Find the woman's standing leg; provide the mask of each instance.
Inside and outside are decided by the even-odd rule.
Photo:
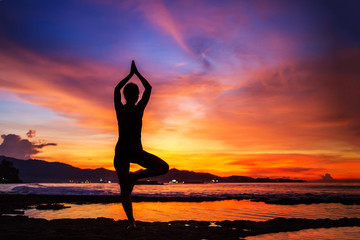
[[[116,169],[119,181],[121,193],[121,199],[124,210],[129,221],[130,225],[129,227],[134,227],[135,229],[136,225],[135,220],[133,216],[133,211],[131,197],[131,192],[134,184],[132,179],[129,173],[129,163],[125,163],[118,166],[116,166]]]

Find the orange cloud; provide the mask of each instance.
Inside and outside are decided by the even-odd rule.
[[[34,104],[46,107],[63,116],[76,120],[79,124],[106,129],[113,128],[113,122],[112,99],[113,91],[112,86],[116,81],[115,72],[112,68],[92,63],[80,62],[66,62],[51,60],[39,55],[18,47],[12,45],[11,52],[3,51],[0,55],[0,60],[3,64],[4,71],[0,80],[0,89],[16,93],[24,100]]]
[[[198,131],[190,133],[192,137],[220,139],[242,151],[301,150],[309,150],[341,151],[351,147],[354,152],[359,146],[359,105],[360,99],[356,89],[360,89],[358,78],[360,74],[356,64],[360,59],[359,51],[339,53],[327,59],[321,59],[305,63],[295,63],[276,68],[261,69],[247,75],[247,79],[240,83],[237,88],[225,90],[214,99],[207,102],[208,107],[202,119],[195,120],[192,125],[198,126]],[[346,71],[339,70],[346,67]]]
[[[282,177],[286,176],[291,177],[304,178],[310,180],[320,179],[320,176],[327,172],[331,172],[333,176],[338,179],[351,178],[357,178],[357,170],[360,165],[359,158],[350,158],[345,156],[337,155],[311,154],[303,154],[279,153],[277,154],[246,154],[235,156],[233,157],[239,160],[230,161],[226,164],[239,168],[245,169],[246,174],[253,176],[266,177],[264,176]]]

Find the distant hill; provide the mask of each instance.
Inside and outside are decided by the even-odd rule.
[[[107,181],[118,182],[116,172],[102,168],[94,169],[83,169],[77,168],[67,164],[56,162],[50,162],[39,160],[22,160],[8,157],[0,156],[0,160],[5,159],[12,162],[14,167],[19,170],[19,178],[24,182],[50,182],[54,183],[63,182],[68,182],[71,180],[75,182],[81,182],[87,180],[91,182],[99,182],[100,178]]]
[[[149,178],[149,180],[155,180],[161,182],[169,182],[173,180],[175,180],[179,182],[210,182],[215,179],[219,178],[218,176],[208,173],[199,173],[191,171],[184,170],[180,170],[173,168],[174,169],[170,169],[170,170],[167,174],[163,175],[157,177]]]
[[[46,182],[51,183],[62,183],[71,181],[78,182],[85,182],[86,180],[92,182],[99,182],[101,178],[104,181],[118,182],[118,180],[116,172],[102,168],[94,169],[81,169],[64,163],[56,162],[49,162],[41,160],[23,160],[2,156],[0,156],[0,161],[4,159],[13,163],[13,166],[19,170],[19,178],[24,182],[37,182],[42,183]],[[180,182],[190,183],[191,182],[209,182],[213,181],[224,182],[300,182],[300,180],[258,178],[256,179],[251,177],[241,176],[220,177],[209,173],[201,173],[185,170],[171,169],[167,174],[152,178],[148,178],[148,180],[152,180],[160,182],[169,182],[173,180]]]

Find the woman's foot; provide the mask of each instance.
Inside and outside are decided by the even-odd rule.
[[[137,227],[136,228],[136,224],[135,220],[131,221],[130,222],[130,223],[128,227],[127,226],[127,230],[136,229]]]

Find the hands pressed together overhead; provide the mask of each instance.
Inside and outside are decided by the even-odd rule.
[[[133,59],[131,65],[131,69],[130,73],[138,75],[138,73],[139,73],[135,64],[134,60]]]

